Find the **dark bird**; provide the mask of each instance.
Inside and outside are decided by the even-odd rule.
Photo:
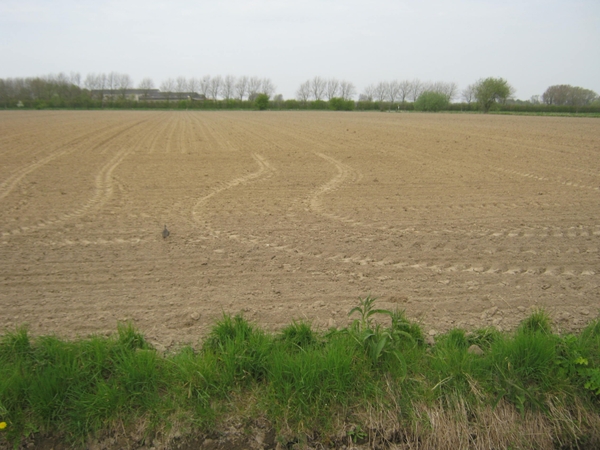
[[[165,225],[163,230],[162,233],[163,238],[166,239],[170,234],[169,230],[168,230],[166,225]]]

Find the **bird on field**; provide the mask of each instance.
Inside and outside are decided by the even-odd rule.
[[[163,230],[162,233],[163,238],[166,239],[170,234],[169,230],[168,230],[166,225],[165,225]]]

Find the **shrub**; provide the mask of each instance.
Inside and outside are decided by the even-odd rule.
[[[442,110],[448,109],[449,102],[446,95],[436,92],[426,91],[421,94],[416,101],[413,108],[417,111],[423,111],[436,112]]]
[[[330,109],[337,111],[350,111],[354,109],[354,101],[341,98],[334,97],[329,101],[329,105]]]
[[[268,108],[269,104],[269,96],[266,94],[260,94],[255,98],[255,103],[256,107],[260,110],[265,110]]]
[[[322,100],[315,100],[309,103],[309,109],[316,110],[326,110],[328,107],[328,103]]]
[[[297,100],[295,99],[289,99],[284,101],[282,109],[300,109],[305,107]]]

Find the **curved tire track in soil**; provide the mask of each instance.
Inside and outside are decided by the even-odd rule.
[[[327,212],[327,208],[323,204],[322,197],[327,194],[330,194],[339,189],[349,178],[356,179],[357,177],[357,171],[345,164],[323,153],[318,152],[314,152],[314,154],[328,162],[334,166],[337,172],[337,174],[331,179],[316,189],[307,202],[311,210],[322,215],[345,222],[347,221],[336,215]]]
[[[497,167],[489,166],[494,170],[514,176],[531,179],[539,181],[550,182],[564,186],[585,189],[589,190],[600,191],[600,186],[595,186],[587,185],[576,182],[569,180],[564,180],[537,175],[532,172],[522,172],[514,170]]]
[[[28,175],[54,160],[71,154],[79,150],[78,146],[85,138],[92,137],[98,132],[94,131],[89,133],[84,137],[80,137],[76,139],[70,140],[61,146],[72,146],[72,148],[56,152],[51,154],[20,169],[0,184],[0,201],[11,193],[21,180]],[[139,121],[120,130],[105,138],[99,143],[93,147],[98,148],[122,134],[144,122],[145,121]]]
[[[542,262],[525,264],[516,262],[516,255],[534,255],[538,253],[535,245],[521,248],[515,253],[506,256],[515,263],[483,264],[468,261],[463,253],[477,254],[482,252],[481,247],[469,248],[458,248],[456,243],[448,247],[448,241],[433,242],[428,248],[431,259],[420,260],[415,263],[402,262],[390,263],[399,259],[391,254],[379,259],[374,259],[365,255],[356,254],[349,257],[339,253],[334,255],[320,254],[315,255],[298,247],[282,246],[267,239],[254,239],[251,243],[258,243],[275,250],[282,250],[302,257],[311,256],[324,259],[367,266],[391,266],[402,269],[427,270],[437,273],[452,273],[456,272],[481,273],[496,275],[513,275],[518,274],[552,276],[577,276],[589,277],[597,274],[598,270],[593,266],[576,268],[559,264],[546,264]],[[348,178],[353,171],[350,167],[323,153],[313,152],[333,165],[337,173],[333,178],[315,190],[308,202],[312,211],[345,224],[378,230],[410,232],[407,228],[402,230],[388,227],[381,228],[374,224],[366,224],[349,217],[328,213],[322,202],[322,196],[338,189]],[[484,233],[465,230],[451,230],[452,235],[462,234],[474,236],[512,239],[521,237],[529,240],[534,237],[546,238],[550,237],[555,238],[597,235],[598,230],[585,230],[552,231],[554,232],[540,231],[534,232],[530,229],[505,231],[489,230]],[[580,250],[563,244],[562,248],[557,249],[558,254],[577,253],[597,253],[597,247],[587,246]],[[466,211],[486,208],[489,204],[456,205],[445,205],[445,208]],[[511,204],[495,202],[492,206],[499,209],[504,208],[522,209],[530,204]],[[502,248],[495,247],[488,242],[484,243],[486,253],[500,256],[503,252]],[[440,252],[452,252],[454,261],[446,262],[447,256]],[[311,147],[317,144],[303,136],[303,140],[310,142]],[[422,156],[417,156],[418,161],[426,159]],[[318,146],[326,146],[321,142]],[[434,258],[437,253],[440,258]],[[416,154],[415,150],[410,153]]]
[[[197,223],[203,223],[199,217],[200,213],[199,209],[201,208],[203,204],[224,191],[231,189],[269,175],[275,171],[275,170],[267,160],[259,154],[254,153],[250,154],[258,166],[258,170],[247,175],[235,178],[227,182],[223,182],[218,186],[212,189],[212,191],[198,200],[192,209],[192,216]]]
[[[332,220],[341,222],[345,224],[353,224],[365,226],[370,226],[363,223],[359,223],[351,217],[332,213],[328,207],[324,204],[323,197],[341,189],[346,183],[355,183],[360,180],[363,176],[360,171],[327,154],[328,150],[335,149],[337,145],[322,142],[309,138],[304,135],[300,136],[296,133],[278,127],[268,126],[270,139],[265,139],[265,133],[261,134],[258,133],[247,126],[239,126],[245,134],[252,134],[258,138],[268,141],[271,145],[279,149],[285,149],[282,145],[277,143],[272,136],[278,134],[283,136],[283,140],[288,148],[291,146],[299,151],[313,154],[331,164],[336,169],[336,174],[313,191],[308,198],[302,199],[296,199],[294,203],[300,205],[305,205],[310,211],[328,218]],[[322,151],[311,150],[319,147]],[[261,126],[265,127],[264,122]]]
[[[70,111],[64,111],[58,112],[54,115],[45,115],[41,126],[22,132],[23,128],[18,126],[22,120],[39,119],[34,115],[24,117],[19,115],[20,119],[14,120],[15,130],[5,129],[6,121],[2,121],[9,117],[11,112],[4,112],[0,111],[0,116],[3,120],[0,120],[0,143],[7,144],[0,150],[0,155],[9,155],[12,151],[8,144],[19,140],[21,144],[27,147],[27,152],[29,156],[36,156],[50,150],[51,151],[64,146],[78,144],[87,139],[99,134],[103,134],[112,131],[116,127],[122,126],[122,121],[115,121],[114,123],[102,124],[96,128],[91,130],[83,114],[74,113]],[[49,125],[57,129],[60,136],[71,136],[70,140],[66,142],[48,142],[47,129],[44,127]],[[54,119],[53,123],[50,119]]]
[[[127,137],[126,134],[145,123],[147,119],[127,126],[108,136],[102,137],[101,142],[94,142],[88,151],[92,152],[100,150],[102,154],[106,154],[106,146],[122,137],[127,138],[123,148],[119,150],[104,164],[100,168],[94,179],[91,197],[86,201],[70,211],[51,218],[37,220],[35,224],[22,226],[2,233],[3,238],[7,238],[14,235],[20,235],[37,231],[43,229],[59,226],[83,217],[102,208],[113,195],[115,178],[113,173],[126,158],[145,145],[149,139],[155,139],[157,135],[150,135],[140,139],[135,139],[134,135]],[[48,160],[43,161],[44,164],[37,164],[33,167],[28,165],[26,174],[21,174],[20,178],[38,169],[43,165],[58,157],[63,157],[75,152],[77,148],[52,155]],[[84,239],[70,240],[63,240],[63,244],[72,245],[76,242],[82,242],[85,246],[97,241]],[[124,240],[120,238],[114,238],[112,242],[138,242],[141,240],[134,238]]]
[[[69,213],[66,213],[54,219],[42,220],[37,225],[25,226],[3,233],[4,237],[27,232],[32,232],[44,228],[61,224],[73,219],[80,218],[90,211],[101,207],[106,202],[113,192],[112,173],[125,157],[127,157],[132,151],[123,150],[119,152],[104,165],[94,180],[94,192],[91,198],[85,203],[78,208]]]

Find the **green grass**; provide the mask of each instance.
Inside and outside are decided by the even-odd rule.
[[[468,332],[457,328],[437,337],[435,346],[427,345],[419,324],[409,321],[402,311],[376,310],[374,298],[366,297],[349,314],[355,320],[347,329],[318,331],[307,322],[293,322],[278,333],[269,334],[239,316],[222,316],[203,343],[164,355],[154,350],[131,324],[120,324],[114,336],[65,341],[52,336],[32,337],[24,327],[5,333],[0,339],[0,421],[8,425],[0,433],[0,440],[17,445],[32,436],[53,435],[76,447],[85,447],[86,439],[116,430],[142,427],[148,443],[175,430],[189,434],[213,433],[228,419],[239,416],[246,423],[260,417],[267,421],[282,443],[299,442],[309,436],[334,446],[341,445],[340,433],[352,441],[386,435],[387,441],[420,443],[423,448],[460,444],[439,440],[474,434],[491,417],[507,413],[515,423],[498,422],[497,434],[488,432],[472,448],[490,445],[500,449],[518,442],[517,448],[544,448],[547,442],[564,447],[594,445],[600,441],[600,320],[593,321],[579,335],[554,335],[551,320],[543,310],[533,312],[513,333],[501,333],[491,328]],[[477,344],[484,354],[470,353],[469,346]],[[441,428],[438,416],[451,421]]]
[[[588,118],[600,118],[600,113],[595,112],[591,113],[585,112],[576,113],[566,112],[551,112],[539,111],[535,112],[519,111],[490,111],[489,114],[496,115],[511,115],[534,116],[563,117]]]

